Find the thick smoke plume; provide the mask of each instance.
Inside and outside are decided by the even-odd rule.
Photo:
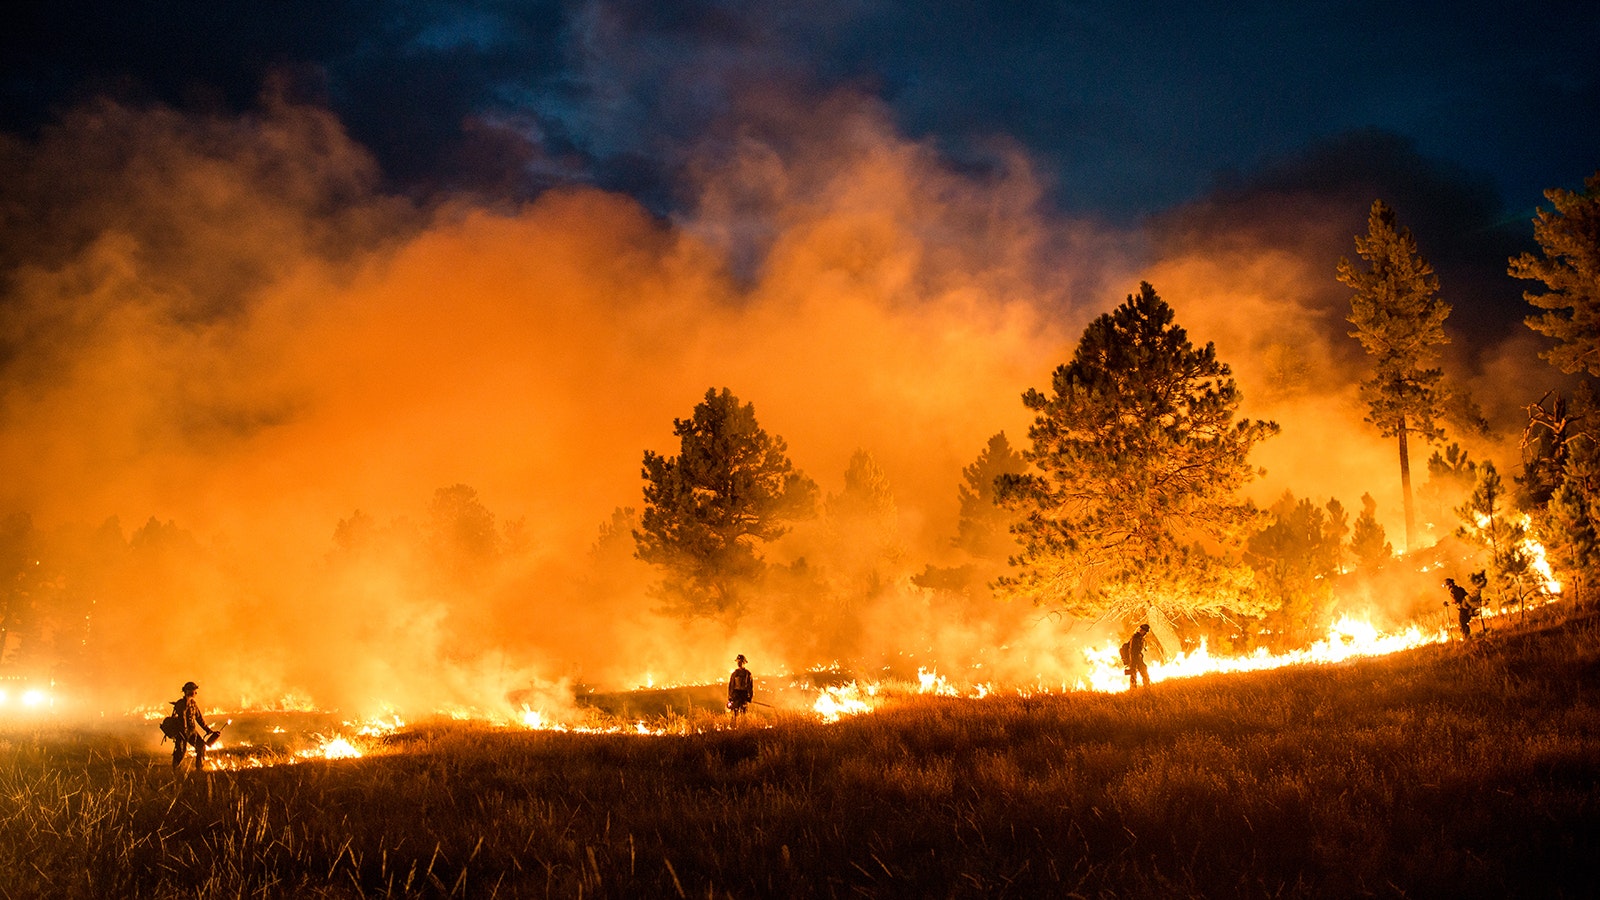
[[[1284,435],[1262,449],[1264,503],[1286,488],[1317,499],[1374,493],[1394,522],[1393,451],[1361,422],[1353,391],[1362,369],[1331,288],[1333,259],[1247,239],[1150,245],[1133,229],[1060,219],[1022,154],[997,143],[994,166],[980,173],[947,166],[934,147],[900,137],[874,103],[843,94],[807,109],[772,100],[696,162],[681,217],[663,220],[627,197],[574,186],[512,208],[468,200],[407,201],[382,194],[374,164],[326,111],[269,99],[255,116],[233,119],[103,104],[73,110],[35,141],[0,144],[5,238],[0,370],[0,506],[19,547],[58,569],[31,588],[33,644],[9,646],[9,662],[42,666],[44,648],[75,660],[56,673],[98,710],[153,703],[193,677],[221,704],[297,702],[373,710],[564,705],[575,683],[612,687],[721,678],[738,650],[769,673],[829,663],[913,666],[984,662],[989,678],[1070,680],[1076,641],[1090,632],[1018,607],[942,608],[910,579],[925,566],[953,563],[959,474],[998,430],[1022,446],[1028,422],[1017,396],[1069,357],[1082,326],[1146,277],[1171,301],[1196,341],[1213,340],[1238,373],[1253,415],[1280,420]],[[847,467],[864,451],[892,494],[875,592],[845,609],[802,592],[772,601],[741,623],[681,622],[655,614],[650,570],[633,558],[626,507],[638,505],[642,451],[674,452],[671,427],[711,387],[730,387],[828,495],[841,492]],[[815,522],[772,548],[776,563],[807,562],[842,579],[850,566],[835,523]],[[1285,213],[1284,230],[1328,221],[1322,208]],[[1515,365],[1521,345],[1509,345],[1484,372]]]

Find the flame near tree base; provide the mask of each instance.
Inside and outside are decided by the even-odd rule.
[[[919,668],[916,681],[854,681],[820,688],[793,684],[776,692],[783,713],[827,724],[881,709],[904,697],[932,696],[980,699],[993,695],[1088,692],[1119,693],[1131,690],[1115,639],[1104,644],[1082,651],[1089,670],[1070,686],[1050,687],[1041,676],[1034,685],[1019,687],[988,683],[955,684],[935,669]],[[1454,629],[1440,626],[1431,630],[1415,624],[1385,633],[1366,619],[1345,614],[1330,627],[1326,637],[1300,649],[1273,654],[1264,648],[1243,656],[1214,656],[1203,638],[1195,649],[1146,660],[1151,683],[1217,674],[1259,671],[1298,665],[1327,665],[1445,643],[1457,638]],[[390,738],[410,727],[403,717],[392,713],[363,721],[342,721],[335,727],[301,733],[298,748],[288,749],[223,738],[208,756],[208,767],[229,770],[321,760],[348,760],[391,751]],[[690,734],[723,727],[767,727],[772,718],[734,725],[717,716],[700,720],[598,719],[581,723],[526,705],[508,715],[467,708],[439,710],[434,718],[509,730],[660,737]],[[1474,633],[1481,635],[1487,621],[1506,615],[1506,610],[1483,610]],[[305,714],[334,715],[306,709],[262,712],[261,716]],[[1560,585],[1551,583],[1543,596],[1548,603],[1559,599]],[[282,735],[286,729],[276,724],[270,731]],[[798,700],[793,691],[807,695]]]

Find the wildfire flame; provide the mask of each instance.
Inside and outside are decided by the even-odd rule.
[[[1364,617],[1344,615],[1331,625],[1325,637],[1304,648],[1273,654],[1264,648],[1243,656],[1214,656],[1204,639],[1196,647],[1164,659],[1146,660],[1152,683],[1212,674],[1269,670],[1293,665],[1332,664],[1356,658],[1380,656],[1451,640],[1452,630],[1442,627],[1429,630],[1417,625],[1385,633]],[[824,724],[876,711],[892,695],[983,698],[997,692],[991,683],[975,683],[962,688],[932,667],[918,667],[915,683],[852,682],[818,689],[808,711]],[[337,733],[331,736],[314,735],[316,745],[290,754],[258,752],[248,742],[236,742],[216,758],[216,768],[235,769],[314,760],[358,759],[372,754],[382,738],[406,728],[406,721],[393,712],[367,721],[343,723],[355,739]],[[524,705],[510,716],[467,707],[440,710],[435,714],[455,720],[540,731],[655,736],[689,733],[702,727],[680,722],[672,726],[642,720],[588,724],[571,721],[572,711],[556,714]],[[1090,670],[1073,685],[1050,688],[1042,676],[1032,688],[1017,688],[1019,694],[1075,690],[1114,693],[1129,691],[1130,685],[1114,640],[1082,651]],[[1561,586],[1551,572],[1544,549],[1530,534],[1520,545],[1540,579],[1541,594],[1549,601],[1559,598]],[[314,706],[296,698],[285,698],[269,707],[274,711],[315,712]],[[31,691],[19,699],[34,707],[49,700],[41,691]],[[282,726],[272,726],[271,734],[285,734]],[[145,718],[159,717],[159,712],[143,711]],[[0,706],[9,698],[0,690]],[[1485,617],[1497,614],[1483,609]]]
[[[26,710],[37,710],[46,709],[54,705],[54,700],[48,691],[42,688],[30,688],[24,690],[14,698],[16,705]],[[12,705],[13,699],[9,691],[0,688],[0,708],[5,708]]]
[[[1555,576],[1547,558],[1546,550],[1543,545],[1532,537],[1533,531],[1531,520],[1528,516],[1523,516],[1522,523],[1527,536],[1522,543],[1521,548],[1530,561],[1530,567],[1539,577],[1546,592],[1553,595],[1561,595],[1564,586]]]
[[[877,685],[870,684],[863,688],[857,681],[839,686],[822,688],[811,710],[825,723],[833,723],[844,717],[870,712],[875,708],[874,699],[878,691]]]
[[[1327,637],[1305,648],[1274,654],[1262,648],[1251,654],[1235,657],[1213,657],[1205,639],[1193,651],[1179,652],[1169,661],[1148,661],[1149,679],[1153,682],[1211,674],[1268,670],[1292,665],[1337,663],[1354,658],[1385,655],[1447,640],[1449,635],[1442,628],[1428,633],[1415,625],[1394,633],[1381,633],[1371,622],[1345,615],[1330,627]],[[1084,651],[1092,671],[1077,684],[1078,689],[1106,692],[1127,691],[1130,685],[1115,642],[1109,642],[1104,646]]]
[[[1528,560],[1528,567],[1537,576],[1539,590],[1548,595],[1561,595],[1563,588],[1562,583],[1556,578],[1547,558],[1546,548],[1534,537],[1534,527],[1530,516],[1524,514],[1520,517],[1519,524],[1523,536],[1514,549]],[[1481,513],[1473,513],[1479,531],[1487,531],[1492,524],[1492,518]]]
[[[363,757],[364,753],[343,736],[336,736],[327,740],[318,748],[303,751],[298,755],[303,758],[312,759],[350,759]]]

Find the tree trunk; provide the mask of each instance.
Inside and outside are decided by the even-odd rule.
[[[1403,503],[1405,532],[1405,552],[1409,553],[1414,548],[1414,517],[1408,447],[1408,432],[1404,417],[1401,417],[1398,430],[1398,441]]]

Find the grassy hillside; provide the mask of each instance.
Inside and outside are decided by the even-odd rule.
[[[416,729],[395,737],[392,755],[173,779],[146,742],[103,732],[6,733],[0,741],[0,897],[219,896],[899,897],[1178,896],[1594,897],[1600,876],[1600,621],[1592,615],[1517,633],[1499,632],[1473,649],[1451,644],[1358,664],[1166,683],[1136,695],[924,700],[831,726],[781,720],[775,727],[662,738],[509,732],[455,725]]]

